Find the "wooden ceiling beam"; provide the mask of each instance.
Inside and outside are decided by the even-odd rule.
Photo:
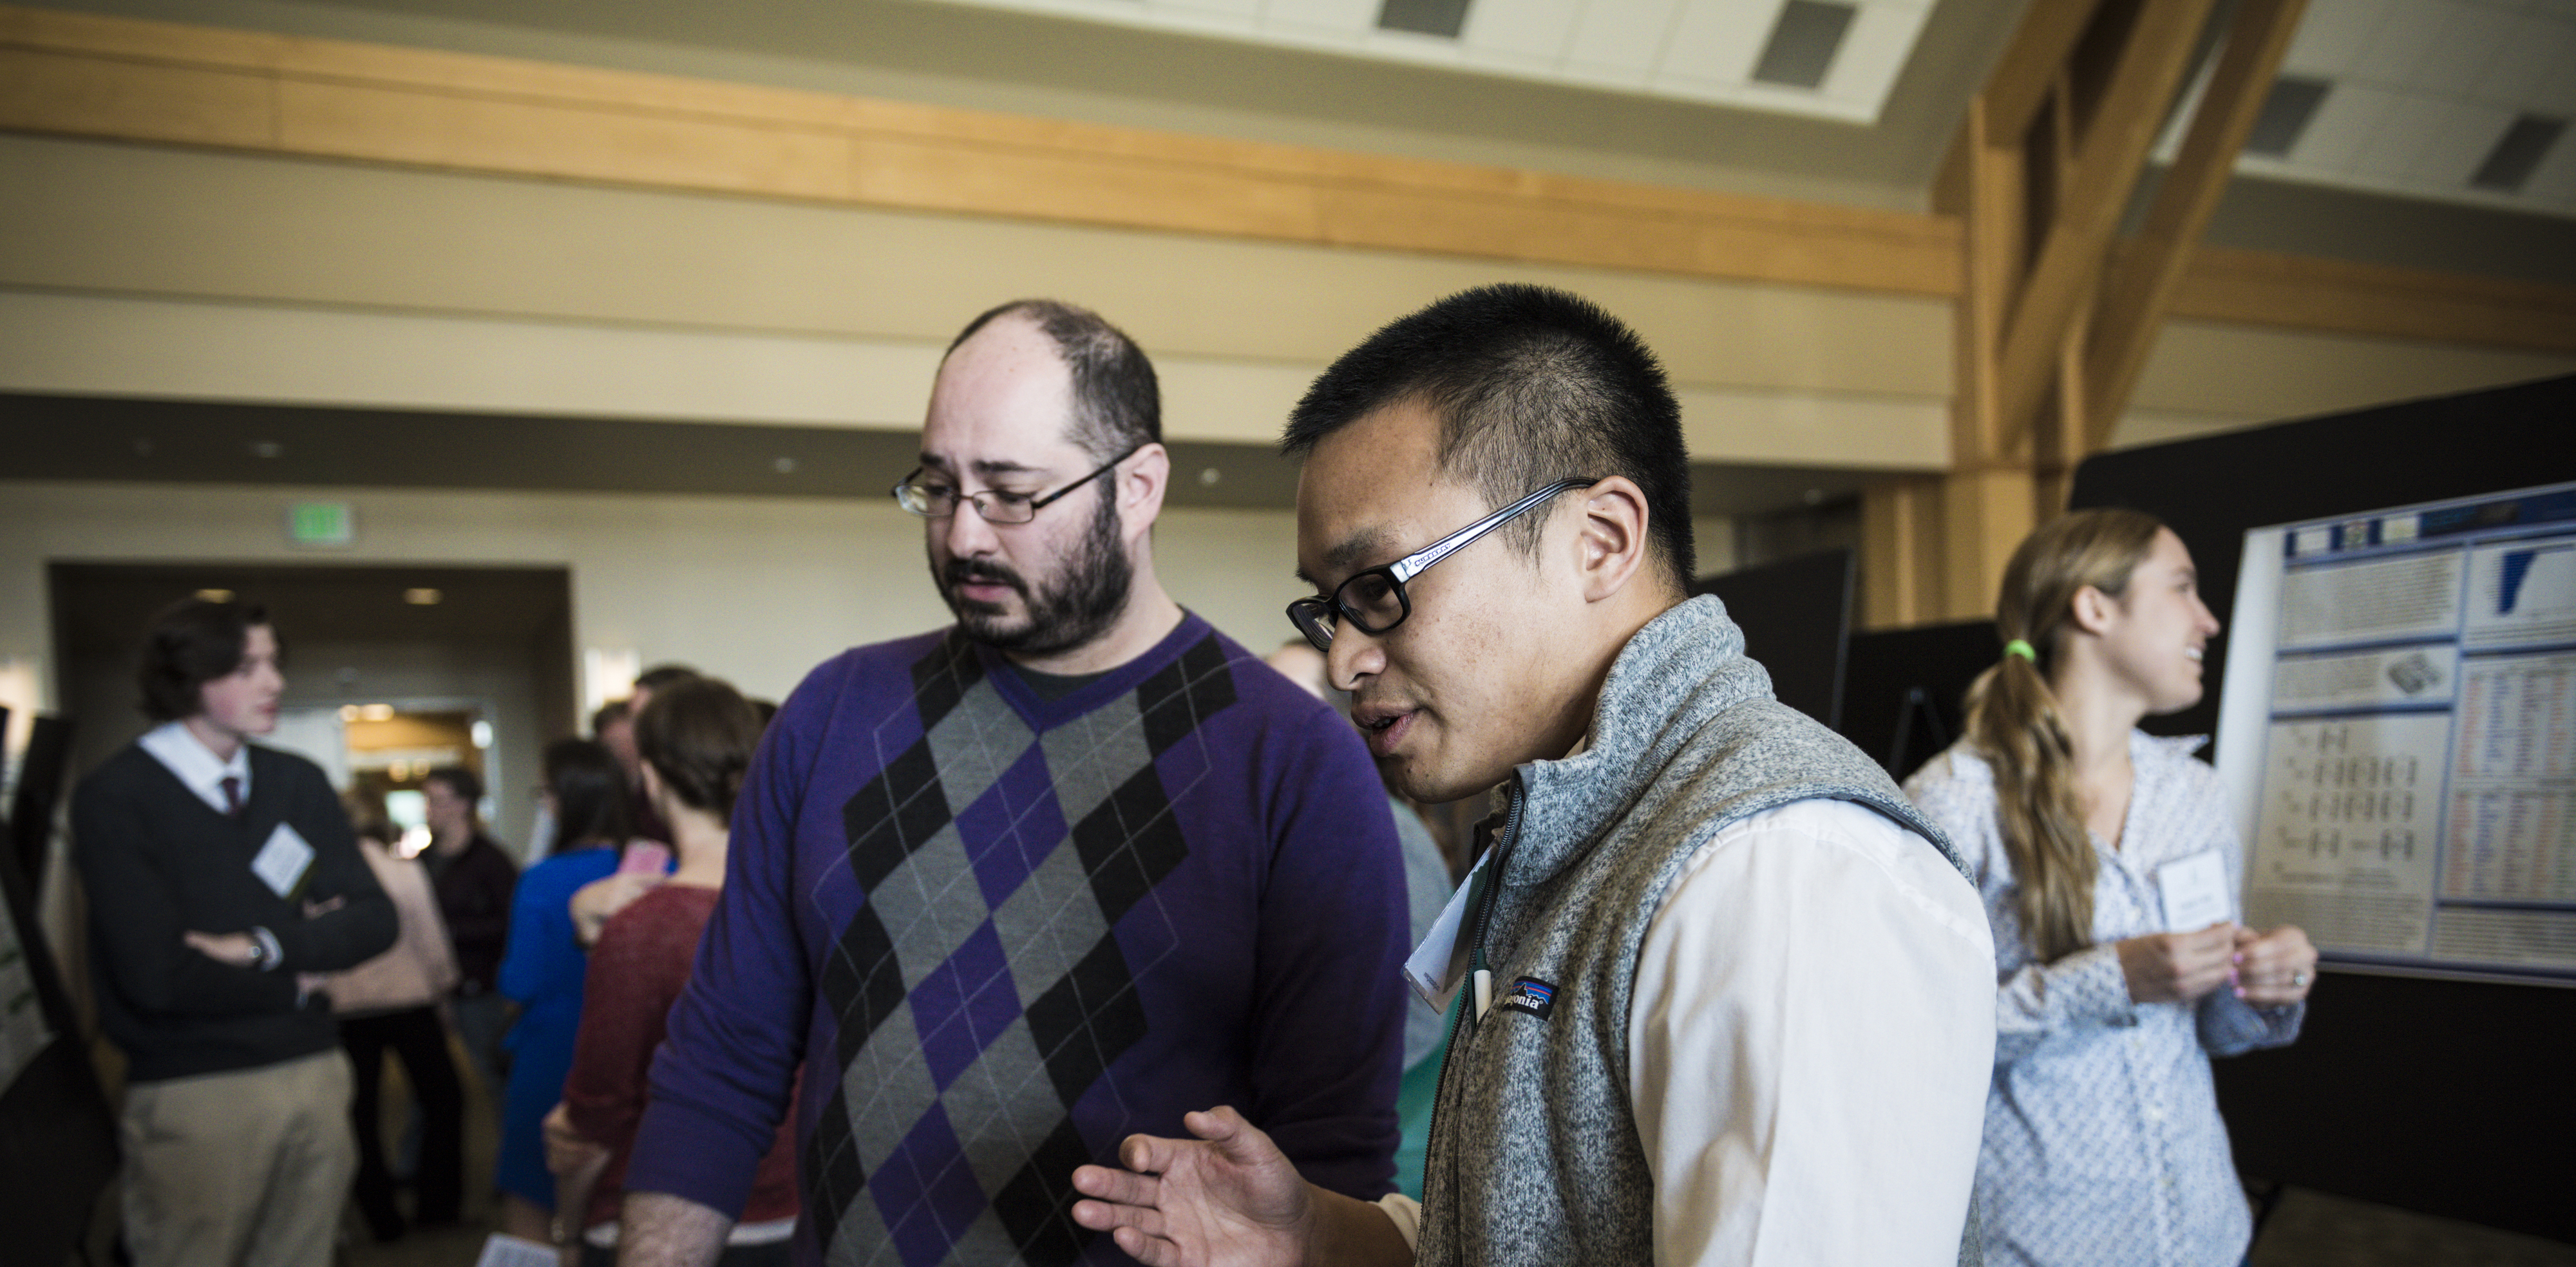
[[[1997,370],[1997,410],[2007,444],[2026,433],[2046,400],[2067,324],[2093,292],[2112,247],[2119,222],[2216,0],[2144,0],[2082,136],[2072,168],[2034,264],[2007,321]]]
[[[2083,357],[2085,451],[2104,448],[2153,346],[2155,334],[2182,279],[2198,239],[2229,181],[2236,159],[2261,110],[2304,11],[2306,0],[2242,0],[2232,19],[2224,45],[2172,167],[2167,171],[2132,246],[2110,262]]]
[[[1987,133],[1993,139],[2016,138],[2027,132],[2059,80],[2060,74],[2099,6],[2099,0],[2037,0],[2028,10],[1993,72],[1982,95]]]

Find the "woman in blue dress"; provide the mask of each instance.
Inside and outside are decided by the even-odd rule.
[[[628,790],[621,767],[607,748],[591,740],[565,739],[544,751],[545,798],[557,831],[551,855],[526,869],[516,889],[506,951],[498,976],[498,991],[518,1005],[521,1013],[502,1044],[511,1054],[495,1180],[502,1193],[502,1230],[540,1243],[550,1241],[555,1185],[545,1161],[541,1119],[560,1099],[571,1062],[583,1001],[587,954],[576,936],[569,904],[575,891],[616,871],[628,836]]]

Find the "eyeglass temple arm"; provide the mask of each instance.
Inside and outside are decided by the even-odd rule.
[[[1534,491],[1489,516],[1458,531],[1391,565],[1389,570],[1399,584],[1406,582],[1446,557],[1528,510],[1568,490],[1587,486],[1596,481],[1590,477],[1570,477]]]

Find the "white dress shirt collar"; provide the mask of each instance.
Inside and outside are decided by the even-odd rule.
[[[174,774],[181,783],[218,812],[230,811],[221,782],[228,777],[237,778],[240,800],[246,805],[250,796],[250,772],[247,742],[236,749],[229,761],[219,759],[179,720],[159,725],[140,738],[139,745]]]

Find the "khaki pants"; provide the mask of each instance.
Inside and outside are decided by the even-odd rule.
[[[357,1159],[350,1126],[351,1070],[344,1053],[334,1050],[254,1069],[130,1085],[121,1121],[124,1161],[123,1224],[136,1267],[178,1267],[185,1263],[247,1267],[328,1267]]]

